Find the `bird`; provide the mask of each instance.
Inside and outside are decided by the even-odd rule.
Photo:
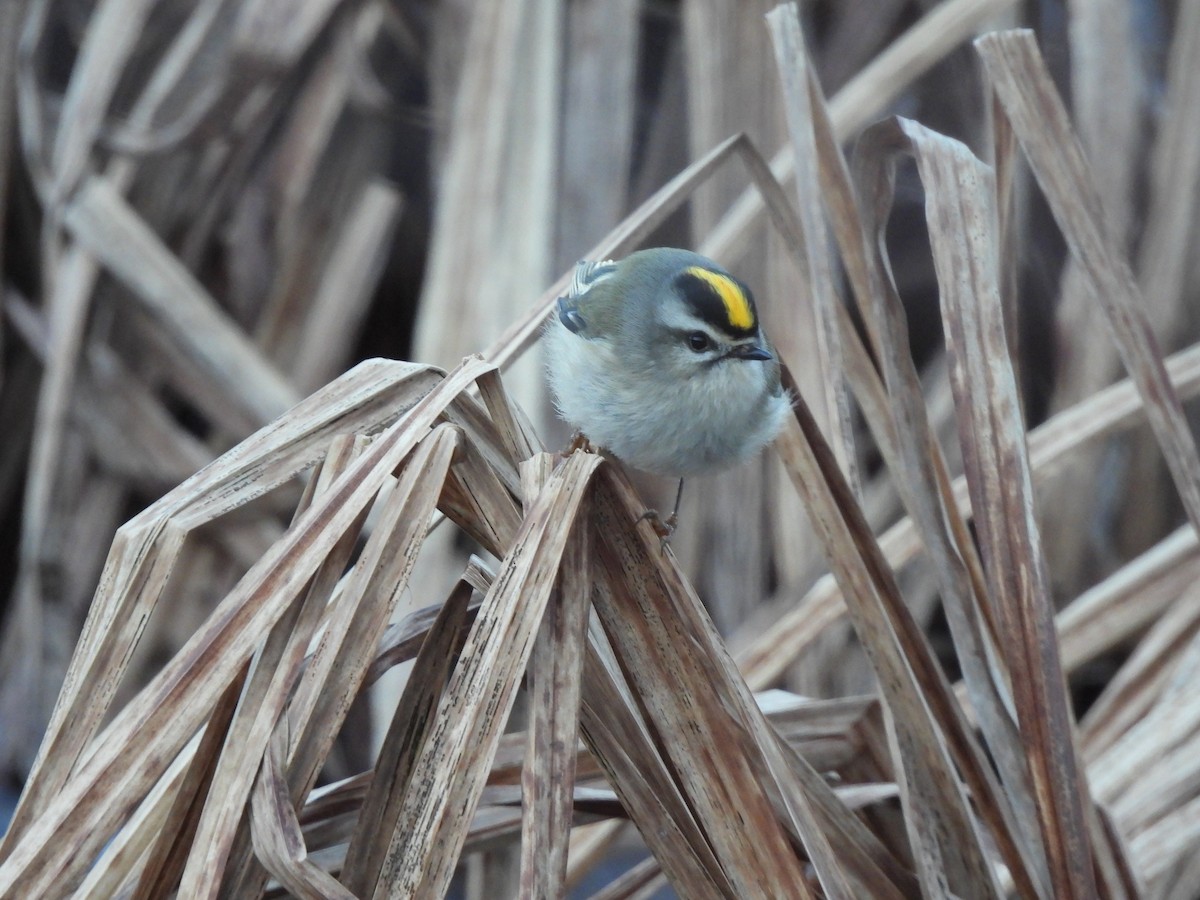
[[[763,332],[751,290],[712,259],[681,248],[653,248],[633,253],[621,260],[579,261],[566,294],[559,298],[543,330],[547,380],[558,415],[589,442],[636,470],[680,479],[674,511],[664,522],[651,510],[646,515],[665,539],[675,529],[684,478],[726,470],[752,457],[778,435],[790,411],[791,399],[782,386],[779,357]]]

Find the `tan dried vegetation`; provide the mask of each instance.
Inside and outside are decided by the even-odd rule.
[[[535,0],[430,3],[245,0],[9,0],[0,4],[0,211],[6,212],[0,513],[18,529],[0,660],[0,759],[25,789],[0,848],[0,897],[440,897],[461,872],[461,897],[562,897],[618,845],[644,844],[650,855],[590,897],[646,898],[666,882],[682,898],[1200,897],[1200,708],[1191,689],[1200,666],[1200,459],[1181,402],[1200,391],[1200,348],[1163,358],[1189,336],[1200,167],[1200,2],[1172,3],[1156,76],[1129,2],[1066,3],[1072,98],[1064,103],[1031,31],[1014,30],[1022,10],[1010,0],[804,5],[683,0],[680,4]],[[592,453],[546,454],[536,373],[520,368],[570,263],[671,239],[691,242],[750,278],[802,399],[769,459],[695,488],[672,552],[661,551],[629,474]],[[439,176],[412,358],[448,366],[370,359],[342,372],[367,332],[412,306],[394,267],[422,198],[388,166],[421,141]],[[935,286],[938,349],[917,369],[898,282],[912,265],[885,236],[900,190],[920,183],[929,242]],[[1056,304],[1057,368],[1044,422],[1026,431],[1031,362],[1016,325],[1035,303]],[[1054,253],[1049,234],[1065,240],[1061,281],[1040,296],[1018,274]],[[971,110],[960,140],[889,112]],[[1069,688],[1106,660],[1097,698],[1077,721]],[[402,97],[405,65],[423,71],[428,97]],[[372,697],[375,737],[360,710]]]

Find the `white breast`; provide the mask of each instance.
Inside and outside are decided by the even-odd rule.
[[[560,416],[592,441],[634,467],[657,474],[681,476],[726,469],[756,453],[778,433],[789,410],[785,396],[768,392],[766,365],[757,361],[729,360],[710,367],[698,367],[694,377],[653,382],[617,360],[608,341],[581,339],[552,315],[544,333],[548,377]]]

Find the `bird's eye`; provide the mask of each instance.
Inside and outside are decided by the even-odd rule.
[[[711,348],[712,342],[708,335],[703,332],[691,332],[687,337],[687,342],[690,349],[698,353],[703,352]]]

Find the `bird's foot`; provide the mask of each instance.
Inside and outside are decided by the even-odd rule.
[[[597,448],[590,441],[581,431],[576,431],[572,436],[570,441],[563,452],[563,457],[567,456],[576,451],[580,451],[594,453],[598,452]]]
[[[676,529],[678,522],[677,514],[673,512],[664,519],[655,509],[648,509],[639,517],[638,522],[647,521],[660,539],[660,549],[665,550],[671,537]]]

